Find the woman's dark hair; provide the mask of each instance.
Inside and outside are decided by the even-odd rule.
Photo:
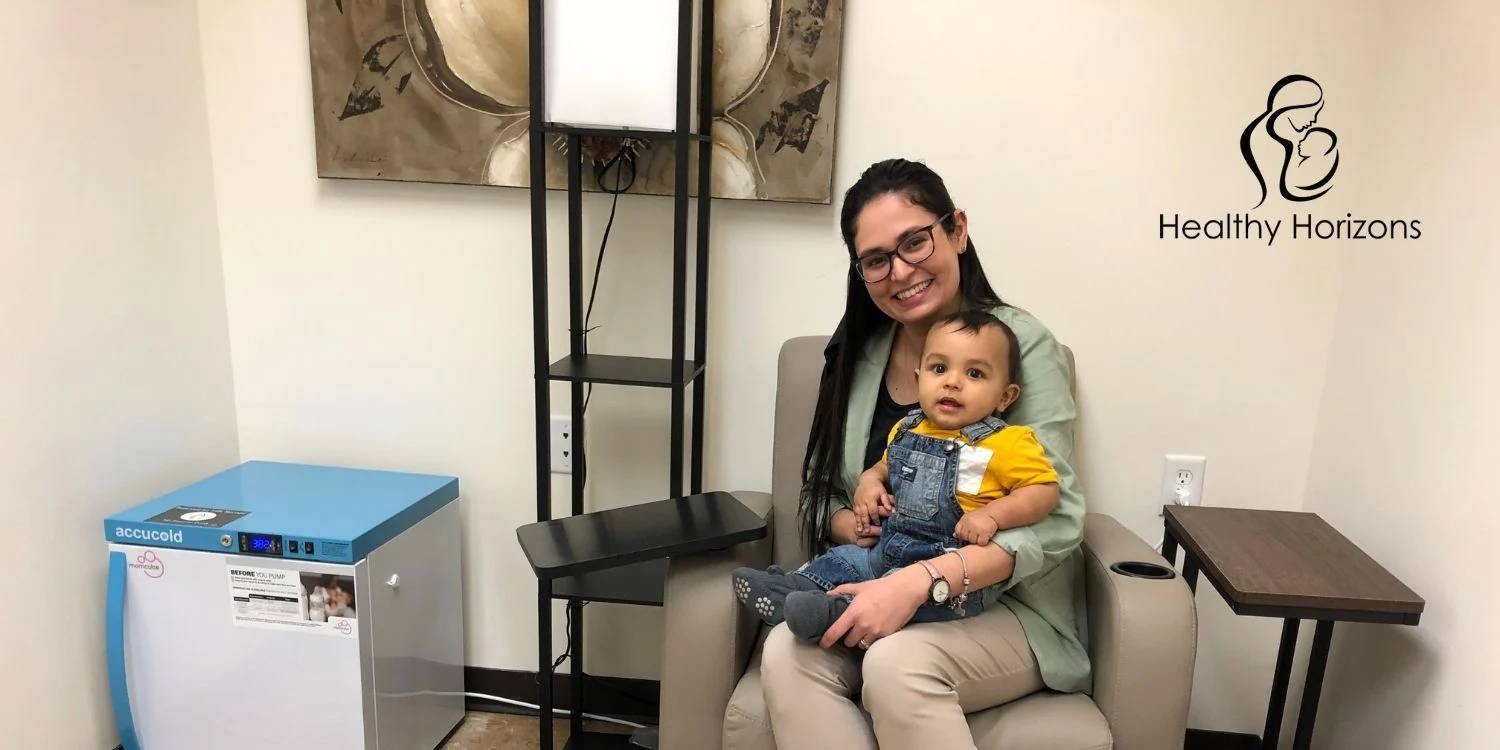
[[[840,483],[850,384],[857,361],[869,340],[889,320],[874,303],[852,262],[856,257],[854,238],[858,216],[870,201],[886,194],[898,194],[938,217],[947,217],[940,226],[950,235],[955,229],[954,204],[941,177],[923,163],[893,158],[871,165],[845,193],[839,222],[851,262],[847,277],[845,314],[825,350],[825,362],[803,465],[804,485],[799,516],[805,542],[814,554],[820,549]],[[1004,304],[988,282],[971,239],[958,257],[960,295],[964,309],[991,309]]]

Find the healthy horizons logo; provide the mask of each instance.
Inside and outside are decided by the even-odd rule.
[[[1298,202],[1312,201],[1328,192],[1339,165],[1338,138],[1332,130],[1316,125],[1324,107],[1323,88],[1317,81],[1307,75],[1291,74],[1274,83],[1268,95],[1265,110],[1249,123],[1240,137],[1240,151],[1260,187],[1261,197],[1254,207],[1262,205],[1269,194],[1265,177],[1270,170],[1263,168],[1266,152],[1279,150],[1280,162],[1277,179],[1279,193],[1286,200]]]
[[[1291,74],[1278,79],[1267,95],[1265,108],[1240,131],[1239,151],[1260,189],[1260,198],[1251,209],[1263,207],[1271,193],[1269,182],[1276,182],[1276,193],[1289,202],[1302,203],[1320,198],[1331,190],[1340,164],[1339,138],[1330,128],[1318,125],[1325,106],[1324,89],[1319,82],[1304,74]],[[1158,213],[1158,238],[1178,240],[1259,240],[1269,247],[1284,236],[1296,240],[1417,240],[1423,235],[1420,218],[1364,218],[1348,210],[1343,217],[1326,218],[1309,212],[1277,217],[1259,213],[1226,211],[1222,214],[1205,217]]]

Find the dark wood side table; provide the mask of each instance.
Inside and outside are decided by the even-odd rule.
[[[654,603],[660,605],[662,580],[665,558],[716,549],[766,537],[766,521],[727,492],[711,492],[524,525],[517,529],[518,540],[539,581],[538,669],[540,686],[540,737],[542,750],[552,750],[553,658],[551,644],[551,602],[553,598],[643,602],[652,600],[650,589],[654,589]],[[582,732],[582,702],[581,627],[571,633],[573,661],[571,735],[567,747],[573,749],[626,747],[624,736]]]
[[[1334,623],[1339,621],[1417,625],[1425,601],[1315,513],[1211,507],[1166,506],[1163,555],[1174,564],[1179,544],[1184,549],[1183,577],[1195,592],[1199,567],[1235,614],[1284,618],[1261,748],[1273,750],[1278,743],[1291,666],[1301,619],[1313,619],[1316,625],[1293,746],[1295,750],[1306,750],[1310,747]]]

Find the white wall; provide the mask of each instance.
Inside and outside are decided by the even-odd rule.
[[[1157,535],[1153,504],[1161,453],[1192,450],[1210,456],[1210,500],[1254,507],[1294,507],[1299,503],[1337,286],[1337,254],[1327,246],[1163,243],[1154,236],[1157,211],[1212,212],[1249,204],[1235,139],[1288,63],[1280,52],[1242,36],[1222,40],[1225,26],[1263,32],[1322,51],[1321,66],[1346,87],[1358,80],[1353,55],[1332,51],[1321,31],[1286,29],[1273,18],[1208,16],[1188,3],[1143,12],[1100,3],[1068,10],[968,2],[943,15],[892,3],[852,3],[846,27],[836,187],[841,192],[869,162],[895,154],[925,159],[946,176],[958,201],[972,213],[975,236],[1003,295],[1037,312],[1077,351],[1083,374],[1084,471],[1093,508],[1114,513],[1145,535]],[[456,473],[467,497],[469,663],[482,666],[534,669],[533,580],[514,541],[513,527],[533,519],[527,197],[519,190],[320,181],[314,177],[304,6],[288,0],[271,5],[199,3],[243,450],[246,456],[326,461]],[[768,400],[776,348],[788,336],[829,332],[838,317],[843,263],[834,207],[716,203],[707,482],[712,487],[766,488],[770,452]],[[667,345],[665,199],[626,198],[597,303],[598,351],[662,355]],[[666,398],[602,387],[591,420],[597,508],[657,497],[664,491]],[[635,643],[652,642],[654,611],[627,608],[599,618],[592,669],[653,677],[658,654]],[[1211,658],[1248,625],[1221,616],[1205,629],[1205,666],[1269,680],[1269,656],[1257,653]],[[1206,726],[1253,727],[1255,710],[1239,710],[1239,696],[1200,696]],[[563,345],[561,294],[554,298],[554,346]],[[600,230],[603,198],[591,197],[592,233]],[[1183,65],[1212,51],[1221,62]]]
[[[237,451],[227,330],[195,12],[192,3],[168,0],[128,3],[92,0],[62,4],[24,4],[8,9],[6,115],[0,121],[4,179],[0,184],[0,498],[0,546],[7,560],[0,587],[0,661],[6,674],[0,688],[0,745],[21,748],[108,748],[117,741],[108,709],[102,635],[105,567],[102,519],[111,513],[236,463]]]
[[[1493,388],[1500,379],[1500,309],[1493,292],[1500,284],[1500,260],[1492,218],[1497,150],[1493,138],[1500,97],[1500,55],[1492,44],[1500,28],[1492,4],[1456,1],[1391,13],[1383,39],[1387,53],[1370,70],[1386,94],[1365,119],[1371,163],[1361,200],[1367,211],[1421,215],[1425,234],[1419,247],[1361,246],[1348,253],[1327,381],[1319,417],[1306,503],[1427,600],[1420,626],[1337,625],[1317,737],[1326,747],[1368,750],[1493,746],[1493,676],[1500,665],[1494,626],[1500,614],[1494,595],[1492,548],[1500,522],[1490,469],[1500,449],[1500,399]]]
[[[1082,471],[1092,509],[1112,513],[1152,541],[1159,536],[1155,497],[1162,453],[1191,452],[1209,456],[1208,502],[1258,508],[1300,508],[1340,286],[1341,243],[1165,242],[1156,238],[1157,212],[1209,215],[1249,209],[1255,197],[1236,142],[1277,78],[1294,71],[1313,72],[1329,91],[1328,117],[1353,123],[1379,86],[1365,72],[1376,24],[1351,2],[1310,7],[1290,1],[1256,5],[953,2],[934,8],[850,0],[844,43],[835,190],[847,187],[867,164],[893,154],[925,159],[947,177],[1001,294],[1039,314],[1077,353],[1082,375]],[[242,449],[246,456],[454,473],[461,477],[466,503],[468,662],[478,666],[534,670],[534,581],[514,540],[514,527],[534,519],[527,195],[521,190],[316,180],[304,4],[203,2],[199,9]],[[831,332],[840,308],[844,261],[833,207],[720,202],[715,205],[707,485],[722,488],[767,488],[775,351],[787,336]],[[595,351],[661,356],[667,352],[668,200],[623,198],[600,290]],[[1193,725],[1258,732],[1274,651],[1276,623],[1232,617],[1211,592],[1200,598],[1202,636]],[[590,410],[596,509],[660,497],[664,491],[666,395],[601,387]],[[656,612],[591,605],[591,672],[655,676]],[[554,243],[553,350],[564,346],[562,244]],[[1350,176],[1319,208],[1336,216],[1355,207]],[[602,227],[603,197],[588,197],[590,243]]]
[[[1476,467],[1496,450],[1493,341],[1500,310],[1486,292],[1500,277],[1486,222],[1496,77],[1493,12],[1476,2],[1421,6],[1276,3],[1240,8],[1184,2],[1033,7],[968,0],[939,13],[895,3],[848,3],[835,186],[844,189],[870,161],[896,154],[925,159],[946,176],[1003,296],[1036,312],[1078,353],[1082,380],[1081,468],[1092,505],[1155,540],[1154,491],[1162,452],[1202,452],[1211,458],[1207,499],[1221,505],[1298,509],[1304,500],[1429,599],[1421,628],[1340,627],[1319,736],[1345,747],[1478,746],[1471,717],[1498,656],[1484,629],[1495,616],[1478,552],[1497,519]],[[111,741],[99,634],[103,557],[87,546],[104,514],[227,465],[244,456],[457,473],[465,492],[469,664],[534,669],[533,585],[512,530],[533,518],[528,231],[524,191],[431,185],[320,181],[314,178],[304,3],[156,3],[23,11],[17,16],[11,97],[27,114],[6,119],[0,290],[0,473],[7,481],[2,544],[30,575],[6,575],[0,600],[38,603],[0,619],[11,679],[0,695],[0,726],[23,747],[106,747]],[[834,206],[715,204],[708,485],[765,489],[774,352],[785,337],[830,331],[838,315],[843,264]],[[1317,203],[1320,214],[1421,215],[1428,232],[1421,244],[1172,242],[1155,238],[1157,212],[1210,215],[1249,207],[1236,138],[1276,78],[1298,70],[1319,78],[1346,156],[1335,192]],[[600,291],[595,350],[663,356],[667,348],[667,200],[626,197]],[[1211,592],[1199,598],[1202,633],[1193,726],[1258,731],[1277,626],[1230,615]],[[664,492],[665,395],[601,387],[591,408],[596,508],[637,502]],[[592,606],[591,672],[655,676],[656,612]],[[553,346],[564,345],[561,293],[553,298]],[[588,197],[592,233],[602,226],[603,197]]]

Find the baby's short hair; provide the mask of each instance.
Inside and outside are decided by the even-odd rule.
[[[992,314],[984,310],[970,309],[949,315],[941,319],[935,324],[934,328],[956,325],[961,332],[966,332],[976,335],[987,327],[999,327],[1007,342],[1008,354],[1007,360],[1008,378],[1012,383],[1020,384],[1021,370],[1021,358],[1019,342],[1014,332],[1008,325]]]

